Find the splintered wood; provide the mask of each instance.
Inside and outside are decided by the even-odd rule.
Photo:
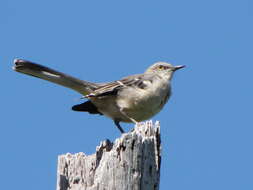
[[[151,120],[147,122],[137,124],[132,132],[126,133],[124,134],[113,143],[108,140],[103,141],[96,149],[96,153],[91,155],[86,155],[82,153],[60,155],[58,158],[57,185],[57,190],[159,190],[161,155],[160,126],[159,122],[153,124]]]

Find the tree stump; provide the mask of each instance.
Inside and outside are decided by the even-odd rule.
[[[96,149],[96,153],[91,155],[86,155],[82,153],[60,155],[58,158],[57,183],[57,190],[159,190],[161,155],[160,126],[159,121],[154,124],[150,121],[146,122],[137,124],[133,131],[124,134],[113,143],[108,140],[103,141]]]

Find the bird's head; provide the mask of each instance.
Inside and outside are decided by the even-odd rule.
[[[172,78],[173,74],[175,71],[185,67],[184,65],[174,66],[169,63],[165,62],[156,62],[156,63],[149,67],[145,72],[146,73],[155,73],[159,75],[163,76],[170,80]]]

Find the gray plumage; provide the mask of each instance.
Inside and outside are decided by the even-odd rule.
[[[29,61],[18,59],[14,60],[15,66],[12,68],[16,71],[46,80],[72,89],[84,95],[83,98],[89,99],[86,102],[76,105],[71,108],[75,111],[81,111],[88,112],[92,114],[99,114],[104,115],[112,119],[121,132],[124,132],[119,123],[122,122],[131,122],[135,123],[149,119],[161,110],[168,100],[171,94],[171,81],[174,71],[182,68],[185,66],[172,66],[171,64],[163,62],[158,62],[148,68],[145,73],[129,76],[117,81],[105,83],[94,83],[81,80],[41,65],[33,63]]]

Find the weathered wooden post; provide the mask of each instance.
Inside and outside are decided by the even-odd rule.
[[[83,153],[72,154],[68,153],[64,155],[60,155],[58,158],[57,185],[57,190],[159,190],[159,184],[160,175],[161,153],[160,128],[159,121],[152,125],[152,121],[138,124],[132,132],[126,133],[124,134],[113,143],[108,140],[103,141],[97,148],[95,154],[91,155],[86,155]]]

